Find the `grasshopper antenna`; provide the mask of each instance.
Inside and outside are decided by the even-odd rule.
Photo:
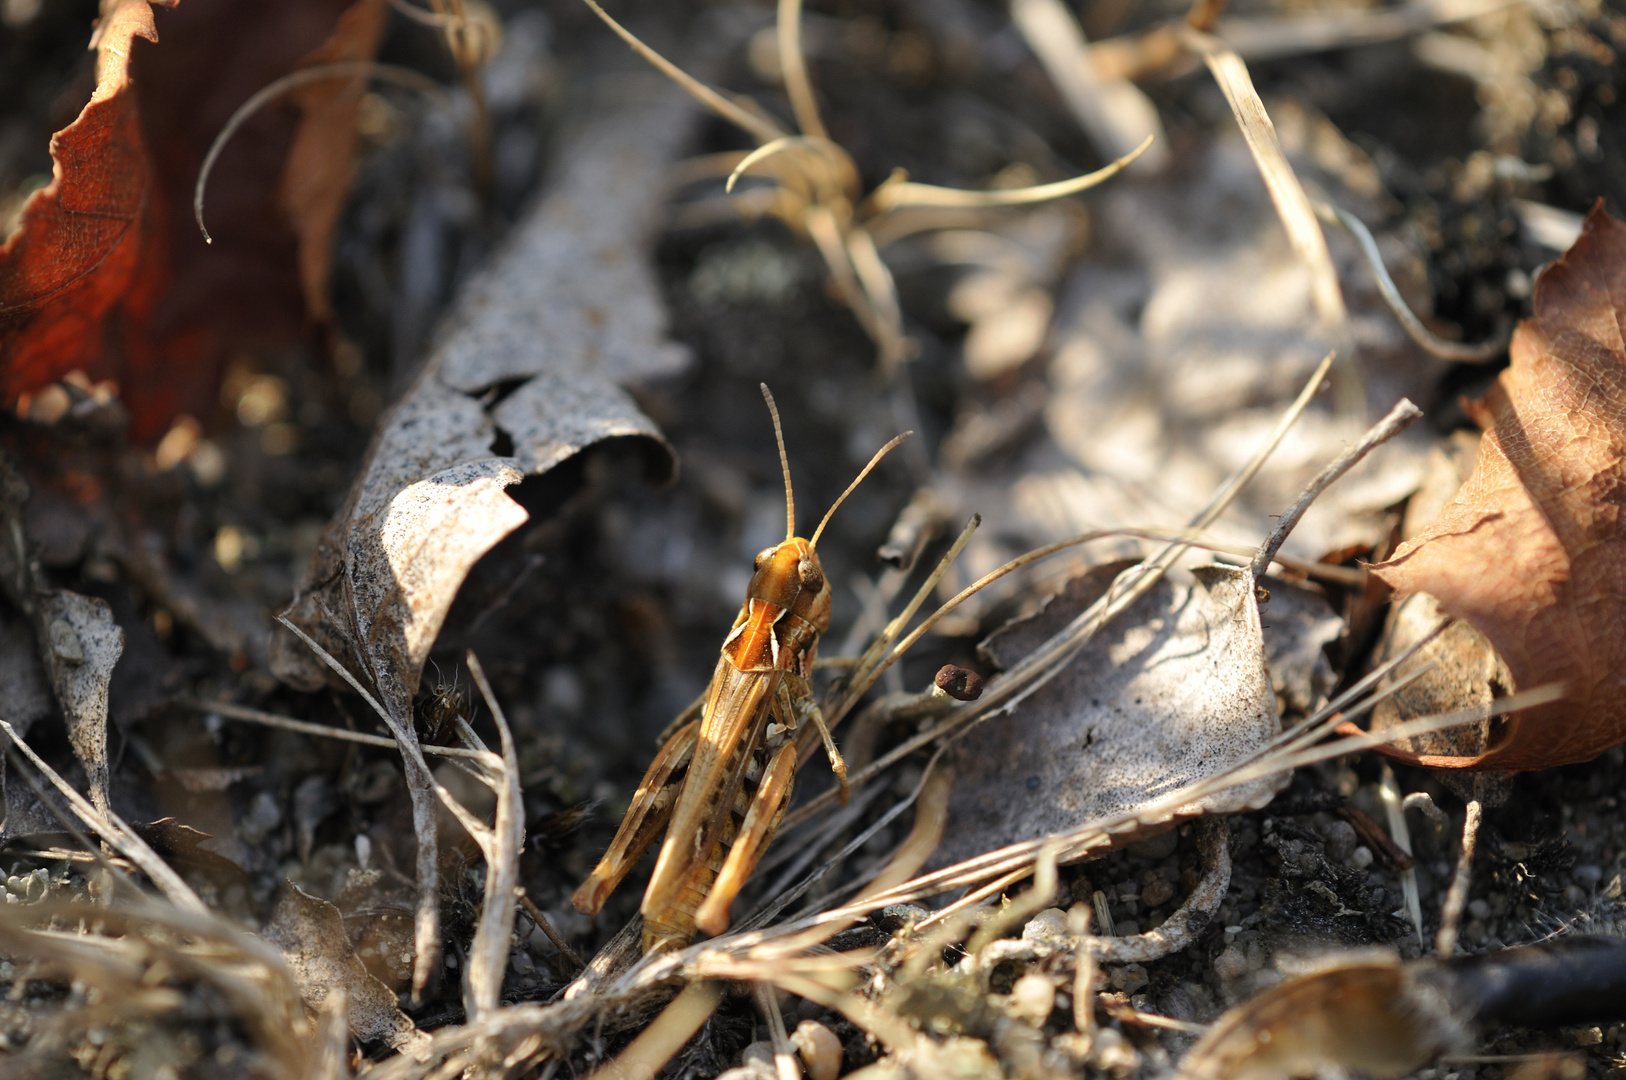
[[[819,538],[835,511],[842,503],[889,452],[914,434],[912,430],[895,436],[875,453],[867,464],[831,506],[819,523],[809,542],[809,550],[815,550]]]
[[[759,385],[771,415],[782,468],[786,497],[787,541],[795,537],[795,517],[793,491],[786,450],[779,413],[772,394],[765,382]]]

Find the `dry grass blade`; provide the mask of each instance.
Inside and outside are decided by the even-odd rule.
[[[1336,271],[1311,202],[1287,160],[1269,116],[1251,80],[1246,65],[1233,49],[1213,36],[1182,26],[1179,30],[1183,44],[1203,58],[1227,100],[1263,178],[1292,245],[1311,274],[1313,304],[1322,327],[1341,339],[1346,333],[1347,314]]]
[[[1015,0],[1010,7],[1012,19],[1090,138],[1104,154],[1117,158],[1145,138],[1163,136],[1162,124],[1152,101],[1128,79],[1102,77],[1092,60],[1090,47],[1076,18],[1061,0]],[[1163,170],[1171,156],[1162,141],[1136,165],[1136,171],[1149,174]]]
[[[335,1075],[318,1064],[333,1044],[332,1031],[312,1032],[299,995],[281,958],[263,943],[205,912],[187,912],[151,899],[129,905],[98,907],[50,903],[6,907],[0,914],[0,938],[7,956],[30,972],[27,978],[70,983],[76,988],[40,1014],[26,1046],[6,1048],[7,1075],[55,1075],[74,1047],[83,1046],[89,1032],[100,1031],[99,1056],[107,1075],[120,1075],[157,1051],[169,1069],[191,1058],[206,1071],[208,1058],[199,1060],[200,1032],[227,1030],[251,1052],[238,1058],[245,1076],[271,1078]],[[348,1050],[340,1019],[340,1046]],[[76,933],[53,928],[77,925]]]
[[[754,106],[748,107],[731,96],[726,96],[692,77],[634,35],[615,19],[594,0],[583,0],[601,20],[638,54],[697,101],[724,119],[739,126],[763,143],[771,142],[789,134],[759,112]]]
[[[1088,822],[1066,833],[1012,845],[907,882],[886,893],[866,897],[864,902],[829,911],[809,921],[809,925],[847,920],[886,905],[912,902],[958,888],[994,880],[1000,890],[1031,874],[1041,852],[1051,844],[1059,845],[1060,857],[1066,859],[1107,837],[1167,819],[1182,806],[1221,791],[1424,732],[1439,730],[1555,700],[1562,694],[1559,688],[1542,688],[1504,698],[1490,706],[1421,718],[1376,734],[1346,736],[1302,750],[1286,743],[1225,772],[1157,798],[1129,812]],[[990,896],[994,890],[984,884],[980,892]],[[1319,734],[1326,734],[1326,726],[1319,726]]]
[[[866,209],[877,215],[899,210],[921,208],[1000,208],[1022,206],[1048,201],[1085,191],[1119,174],[1149,150],[1155,138],[1149,134],[1138,146],[1096,171],[1066,180],[1040,185],[1004,190],[974,191],[917,183],[903,178],[897,173],[879,186],[866,202]]]
[[[1373,236],[1361,220],[1343,208],[1318,201],[1313,207],[1323,222],[1340,226],[1356,240],[1365,260],[1372,271],[1382,297],[1413,341],[1431,354],[1447,360],[1466,363],[1483,363],[1497,358],[1507,351],[1510,336],[1504,335],[1476,344],[1448,341],[1432,333],[1409,307],[1389,273]]]
[[[348,730],[288,717],[227,702],[183,699],[176,702],[183,707],[202,712],[321,738],[329,738],[382,748],[399,749],[400,744],[393,738]],[[425,755],[472,759],[482,758],[487,752],[457,747],[420,744],[420,749]]]
[[[209,911],[200,898],[162,858],[112,810],[101,811],[63,779],[23,740],[10,723],[0,718],[0,729],[68,801],[74,812],[86,826],[98,834],[112,847],[148,876],[158,890],[181,911],[204,916]]]
[[[495,821],[482,848],[487,864],[481,917],[469,951],[467,997],[467,1009],[470,1020],[477,1021],[499,1005],[502,982],[507,967],[518,894],[519,857],[524,845],[524,805],[520,787],[517,754],[510,728],[476,656],[470,651],[465,661],[499,731],[501,755],[493,764],[498,774],[488,781],[498,795]]]
[[[300,69],[278,79],[262,88],[236,109],[214,140],[205,157],[194,186],[193,206],[194,218],[206,243],[213,243],[203,219],[205,193],[209,177],[220,154],[239,128],[266,104],[293,89],[316,82],[345,79],[376,78],[396,83],[425,93],[445,97],[445,88],[421,73],[408,68],[368,61],[338,61]]]
[[[613,1061],[591,1074],[591,1080],[637,1080],[654,1076],[711,1015],[721,1000],[721,988],[712,982],[695,982],[686,987],[636,1039]]]

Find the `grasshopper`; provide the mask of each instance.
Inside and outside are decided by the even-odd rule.
[[[786,489],[787,539],[757,554],[747,596],[727,638],[696,718],[684,723],[664,742],[648,769],[607,852],[572,897],[572,905],[583,914],[594,914],[664,829],[665,837],[641,905],[645,953],[683,946],[700,931],[715,936],[727,929],[731,904],[767,848],[789,805],[798,756],[797,735],[803,719],[813,723],[845,794],[845,768],[809,686],[819,639],[831,622],[831,591],[816,553],[816,543],[835,510],[889,451],[913,433],[900,434],[881,448],[826,513],[809,540],[795,535],[795,510],[787,457],[777,406],[765,383],[761,388],[772,417]]]

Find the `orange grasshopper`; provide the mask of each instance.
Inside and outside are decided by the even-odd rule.
[[[795,512],[787,457],[777,407],[766,385],[761,388],[772,417],[786,488],[787,539],[757,554],[745,603],[725,640],[698,718],[683,724],[662,746],[648,769],[607,852],[572,897],[572,905],[583,914],[594,914],[664,829],[665,837],[641,905],[644,952],[681,947],[701,931],[714,936],[727,929],[731,904],[767,848],[789,804],[797,759],[797,730],[804,718],[815,726],[845,795],[845,768],[809,686],[820,635],[829,628],[832,594],[816,553],[818,539],[835,510],[889,451],[913,433],[900,434],[881,448],[826,513],[809,540],[795,535]]]

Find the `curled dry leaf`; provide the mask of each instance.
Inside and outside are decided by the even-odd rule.
[[[258,89],[303,63],[371,57],[382,29],[386,0],[298,0],[264,5],[176,4],[176,0],[107,0],[96,28],[97,88],[76,121],[52,138],[53,181],[28,201],[18,232],[0,244],[0,403],[7,405],[75,370],[118,381],[138,440],[159,437],[176,413],[210,408],[220,365],[233,350],[287,344],[307,334],[307,314],[323,317],[327,248],[347,182],[360,80],[323,82],[299,92],[296,113],[284,105],[254,118],[222,161],[212,188],[211,212],[219,223],[216,245],[206,248],[189,219],[191,187],[208,145],[235,108]]]
[[[686,135],[689,106],[673,95],[638,94],[643,78],[621,81],[618,100],[591,108],[562,154],[566,169],[489,268],[462,291],[415,385],[385,416],[347,501],[329,525],[284,617],[370,691],[402,750],[416,833],[419,897],[414,993],[426,984],[438,951],[438,878],[434,788],[413,727],[411,704],[425,663],[460,586],[476,561],[529,517],[504,491],[527,475],[546,472],[591,445],[613,438],[637,438],[668,475],[675,464],[655,425],[640,412],[622,384],[678,370],[686,355],[663,337],[664,313],[645,253],[661,212],[665,168]],[[313,650],[284,627],[272,638],[272,669],[291,685],[314,690],[333,677]],[[497,450],[500,435],[512,446],[508,454]]]
[[[398,1007],[396,995],[366,970],[347,937],[340,910],[329,902],[310,895],[290,884],[262,935],[280,950],[295,978],[301,996],[311,1012],[320,1012],[329,996],[336,991],[344,992],[348,1006],[348,1021],[351,1034],[365,1042],[382,1042],[402,1051],[423,1045],[428,1039]]]
[[[109,681],[124,648],[124,632],[115,622],[108,604],[99,598],[90,598],[65,590],[53,590],[41,595],[39,624],[48,628],[49,640],[40,642],[41,651],[47,653],[48,666],[74,751],[86,774],[93,804],[104,813],[107,808],[109,775],[106,744]]]
[[[397,677],[410,697],[458,587],[475,561],[528,516],[502,489],[551,469],[587,447],[609,438],[634,437],[651,442],[668,472],[672,461],[656,426],[643,416],[621,385],[678,371],[686,354],[664,337],[664,311],[643,254],[660,213],[664,168],[684,138],[688,108],[679,98],[663,95],[599,109],[583,120],[582,133],[562,154],[567,170],[489,268],[462,292],[417,383],[385,417],[348,501],[329,527],[288,612],[294,622],[346,662],[362,647],[369,665]],[[330,675],[302,644],[280,631],[273,643],[273,668],[287,682],[310,690],[323,685]],[[510,456],[494,452],[501,432],[513,444]]]
[[[931,861],[940,866],[1121,812],[1222,770],[1264,746],[1280,729],[1251,574],[1244,569],[1214,565],[1195,569],[1196,586],[1161,581],[1087,645],[1058,674],[1007,713],[985,720],[964,738],[944,842]],[[990,658],[1007,668],[1106,591],[1120,565],[1078,577],[1037,616],[1001,630],[983,646]],[[1235,811],[1265,805],[1287,780],[1284,776],[1256,781],[1178,809],[1180,815]]]
[[[1532,317],[1520,324],[1511,347],[1511,365],[1469,412],[1485,431],[1473,473],[1434,525],[1373,570],[1401,594],[1426,593],[1445,614],[1465,619],[1494,646],[1518,691],[1559,682],[1566,687],[1563,701],[1522,711],[1491,727],[1480,752],[1430,760],[1436,766],[1509,770],[1541,768],[1586,760],[1626,739],[1626,624],[1626,523],[1621,514],[1626,472],[1626,351],[1619,328],[1626,313],[1626,226],[1597,207],[1588,218],[1579,241],[1537,280]]]

